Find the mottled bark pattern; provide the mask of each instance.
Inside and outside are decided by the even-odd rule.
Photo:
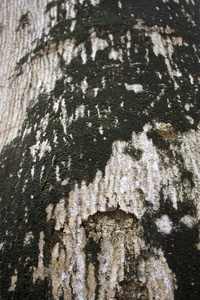
[[[4,63],[0,65],[1,113],[0,129],[1,145],[0,165],[1,175],[0,185],[1,233],[0,247],[1,257],[1,286],[0,299],[48,299],[61,300],[160,299],[164,300],[179,299],[199,299],[200,289],[200,251],[199,231],[200,209],[200,95],[199,87],[200,35],[200,4],[198,0],[60,0],[48,1],[2,0],[0,4],[1,19],[0,24],[0,60]]]

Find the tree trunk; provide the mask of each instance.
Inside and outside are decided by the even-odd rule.
[[[199,299],[200,289],[200,250],[199,231],[200,207],[200,95],[199,91],[200,31],[200,5],[198,0],[126,0],[62,0],[48,1],[2,0],[0,4],[1,21],[0,26],[0,59],[1,119],[0,123],[1,151],[0,161],[1,179],[0,183],[1,225],[1,299],[60,299],[70,300],[115,299]]]

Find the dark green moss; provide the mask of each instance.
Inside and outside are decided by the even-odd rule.
[[[48,3],[46,7],[46,11],[44,12],[47,12],[51,10],[52,8],[56,6],[57,2],[58,1],[52,1]]]
[[[185,178],[188,179],[189,183],[190,181],[191,187],[192,189],[195,185],[193,180],[193,176],[192,172],[188,171],[183,171],[182,176],[181,174],[181,178],[182,182]]]
[[[88,237],[87,240],[87,242],[84,248],[84,250],[86,257],[86,261],[87,273],[90,261],[94,266],[95,267],[95,271],[96,283],[97,283],[95,291],[95,300],[98,299],[99,287],[98,273],[100,264],[98,257],[98,253],[99,254],[101,250],[100,243],[100,239],[97,243],[92,237]]]
[[[87,256],[88,254],[88,260],[94,264],[95,265],[97,264],[98,258],[97,259],[98,254],[101,250],[100,244],[94,241],[95,240],[91,237],[89,237],[87,242],[84,248],[84,252],[85,252]]]
[[[30,12],[29,10],[28,12],[24,14],[20,17],[19,24],[17,30],[18,32],[20,29],[24,29],[26,27],[24,26],[30,25],[29,22],[29,18],[28,16]]]
[[[196,216],[196,208],[192,202],[186,199],[182,203],[178,202],[178,209],[174,208],[170,199],[165,200],[161,190],[160,197],[160,209],[152,215],[146,214],[142,220],[142,224],[144,228],[144,235],[147,243],[154,245],[156,247],[162,247],[170,269],[175,273],[178,287],[175,291],[175,299],[181,300],[182,299],[197,299],[200,291],[199,285],[200,275],[200,254],[197,248],[199,241],[198,224],[192,228],[188,227],[180,221],[184,215]],[[155,220],[166,214],[173,223],[173,231],[169,234],[162,234],[157,231]]]
[[[32,300],[39,299],[37,300],[49,299],[53,299],[52,291],[52,287],[47,280],[48,279],[42,280],[37,279],[35,284],[33,285],[34,284],[30,281],[29,283],[25,275],[25,277],[22,278],[22,280],[21,284],[18,284],[16,290],[12,299],[20,300],[21,299]],[[21,277],[20,275],[19,278]]]
[[[60,41],[74,38],[77,45],[84,42],[87,55],[87,63],[82,63],[81,53],[68,64],[64,60],[63,56],[59,54],[61,69],[64,75],[56,83],[50,94],[40,94],[38,101],[28,112],[21,133],[9,146],[5,146],[0,158],[1,178],[0,184],[1,196],[1,235],[4,241],[2,255],[1,268],[4,272],[1,278],[1,299],[25,299],[29,295],[35,299],[48,299],[49,282],[38,282],[32,286],[32,272],[28,271],[30,266],[37,267],[39,250],[38,251],[39,233],[43,230],[45,237],[45,267],[49,264],[51,251],[56,242],[60,242],[61,233],[53,232],[54,222],[46,222],[46,207],[51,203],[56,206],[61,197],[67,199],[70,192],[76,182],[80,185],[83,180],[88,184],[92,182],[98,169],[104,174],[106,165],[112,152],[112,145],[115,140],[131,141],[132,132],[141,132],[145,124],[153,120],[172,124],[174,130],[184,132],[192,128],[197,130],[200,108],[198,74],[199,40],[199,2],[195,0],[195,6],[180,0],[180,5],[172,1],[164,3],[160,0],[149,1],[145,0],[128,0],[122,3],[122,9],[119,9],[117,0],[102,0],[98,6],[91,5],[90,1],[84,1],[84,5],[76,4],[76,24],[73,32],[70,31],[71,20],[66,19],[66,12],[62,7],[64,0],[50,1],[45,9],[47,14],[53,7],[57,7],[57,23],[49,28],[49,33],[38,38],[36,47],[20,59],[17,65],[18,75],[22,73],[24,64],[47,52],[52,42],[58,46]],[[183,225],[170,236],[163,236],[157,232],[154,217],[145,215],[146,240],[150,243],[163,247],[171,268],[175,272],[178,282],[177,299],[188,299],[196,297],[198,275],[193,275],[192,268],[198,269],[199,259],[195,246],[197,239],[197,230],[187,228]],[[153,52],[151,39],[146,36],[143,29],[139,30],[133,29],[138,19],[142,19],[145,26],[169,26],[172,30],[170,38],[180,36],[188,45],[174,46],[174,52],[172,69],[179,69],[183,76],[175,79],[180,88],[174,89],[174,80],[169,74],[164,57]],[[75,118],[70,124],[66,123],[67,133],[64,132],[60,119],[62,112],[61,106],[56,113],[53,108],[54,101],[62,97],[68,117],[75,116],[77,107],[84,104],[85,112],[84,117]],[[175,224],[185,214],[194,213],[192,204],[182,204],[176,212],[168,201],[158,213],[169,215]],[[40,142],[49,141],[51,148],[41,159],[36,153],[34,162],[29,148],[37,143],[36,130],[42,131]],[[90,36],[93,27],[98,37],[107,40],[108,47],[101,51],[97,51],[95,60],[90,59],[92,51]],[[169,143],[154,131],[150,131],[147,135],[160,150],[170,153]],[[16,293],[8,292],[10,285],[10,278],[14,273],[15,268],[20,272]],[[126,47],[121,44],[121,36],[126,34],[129,29],[131,36],[130,58],[127,54]],[[123,62],[107,58],[112,46],[117,51],[122,48]],[[126,90],[124,83],[131,84],[138,83],[143,85],[144,90],[141,94]],[[186,177],[194,187],[192,174],[185,169],[182,160],[176,157],[180,162],[180,168],[183,181]],[[99,249],[99,244],[90,239],[85,249],[89,259],[94,251]],[[185,257],[189,257],[190,263],[186,269],[190,277],[194,276],[195,285],[190,288],[191,278],[187,283],[184,274]],[[61,180],[68,178],[68,183],[63,186],[55,180],[56,166],[59,167]],[[32,231],[34,238],[29,246],[23,246],[26,233]],[[139,160],[142,153],[133,147],[126,152]],[[49,113],[49,122],[44,133],[40,121]],[[80,88],[82,80],[87,77],[88,88],[85,95]],[[187,19],[182,8],[191,15],[196,24],[195,28]],[[27,25],[28,12],[21,20],[20,29]],[[72,80],[70,84],[65,82],[66,76],[71,76]],[[31,128],[31,132],[23,138],[26,128]],[[114,47],[108,37],[109,33],[113,35]],[[168,36],[165,32],[159,32],[164,39]],[[184,108],[187,103],[191,106],[189,112]],[[99,88],[98,94],[94,97],[94,88]],[[189,73],[194,79],[194,84],[190,83]],[[188,122],[187,115],[193,119],[193,124]],[[35,169],[34,177],[31,174],[31,169],[34,165]],[[55,132],[57,136],[57,144],[53,142]],[[101,79],[105,78],[106,83],[104,88]],[[144,58],[148,51],[149,62]],[[26,265],[26,257],[30,257],[30,261]],[[181,250],[181,243],[186,248]],[[73,93],[71,89],[72,83],[74,87]],[[101,126],[103,134],[98,130]],[[158,72],[162,75],[160,79]],[[193,257],[196,259],[196,266]]]
[[[131,146],[127,146],[124,151],[126,155],[127,154],[131,156],[137,160],[141,160],[140,159],[142,156],[142,152],[143,154],[142,150],[138,149],[137,150],[134,146],[130,145]]]
[[[169,150],[169,142],[164,140],[161,135],[160,136],[156,130],[149,130],[147,133],[148,138],[151,138],[154,144],[160,149],[165,150]]]

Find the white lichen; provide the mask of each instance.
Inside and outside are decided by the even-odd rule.
[[[171,220],[169,219],[168,215],[163,215],[162,217],[156,220],[156,223],[158,231],[163,233],[166,234],[170,234],[173,228],[173,224]]]
[[[125,86],[128,91],[134,91],[136,93],[140,93],[144,91],[143,89],[143,85],[139,84],[129,84],[125,83]]]

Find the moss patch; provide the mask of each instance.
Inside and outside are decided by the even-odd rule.
[[[1,299],[21,299],[34,296],[34,299],[40,299],[40,290],[44,300],[52,297],[46,294],[50,284],[47,280],[32,285],[32,271],[28,271],[30,266],[37,267],[39,250],[38,245],[40,231],[44,232],[46,244],[50,246],[45,251],[45,267],[50,263],[52,247],[57,240],[53,230],[54,222],[47,222],[45,209],[51,203],[55,206],[63,196],[66,200],[76,181],[80,185],[83,180],[88,184],[94,180],[97,170],[105,171],[105,166],[111,155],[113,142],[119,140],[130,141],[133,132],[141,132],[145,123],[155,121],[172,124],[174,129],[184,132],[192,128],[197,129],[200,109],[198,73],[199,41],[199,5],[196,1],[194,6],[181,0],[179,5],[173,1],[164,3],[160,0],[155,1],[139,0],[135,1],[129,0],[122,3],[122,9],[119,9],[117,0],[108,1],[103,0],[95,7],[85,0],[83,5],[75,4],[76,24],[73,33],[70,29],[72,19],[66,19],[66,12],[62,5],[64,1],[49,1],[46,10],[48,14],[53,7],[57,7],[57,23],[49,28],[49,32],[40,37],[34,49],[19,60],[17,67],[20,75],[23,70],[23,65],[29,61],[31,54],[32,60],[47,53],[51,43],[58,45],[61,41],[74,38],[77,46],[83,43],[87,53],[87,62],[83,64],[80,52],[68,65],[60,54],[60,65],[63,75],[56,83],[50,94],[43,94],[38,97],[38,101],[28,112],[21,133],[11,144],[4,147],[0,160],[1,178],[0,184],[1,196],[1,234],[3,242],[1,267],[4,271],[1,278]],[[199,290],[197,283],[199,279],[197,270],[199,266],[199,255],[195,247],[197,240],[197,228],[189,229],[182,225],[178,231],[174,231],[172,235],[164,237],[155,230],[153,221],[147,214],[144,225],[147,230],[147,239],[151,244],[162,245],[171,268],[175,272],[178,282],[177,299],[187,299],[194,298]],[[156,56],[152,49],[152,42],[142,29],[138,31],[133,27],[141,18],[146,26],[169,26],[172,30],[170,38],[181,36],[186,43],[182,46],[174,45],[173,69],[178,68],[183,76],[175,78],[180,88],[175,89],[173,79],[169,74],[163,55]],[[102,51],[97,51],[95,61],[91,57],[92,50],[90,36],[91,29],[95,30],[98,38],[105,39],[109,46]],[[41,131],[40,143],[48,141],[51,148],[41,159],[37,151],[34,161],[29,148],[37,143],[37,130]],[[58,98],[62,98],[68,117],[73,117],[72,123],[66,122],[67,133],[65,133],[61,122],[62,112],[61,104],[56,112],[53,105]],[[152,139],[154,144],[163,151],[168,150],[168,142],[164,141],[154,132],[149,132],[148,136]],[[10,285],[10,279],[16,268],[20,277],[18,278],[16,292],[8,292]],[[170,216],[176,223],[177,213],[181,214],[184,205],[180,206],[177,212],[164,204],[163,213],[174,213]],[[143,84],[143,93],[136,93],[126,89],[125,84]],[[117,51],[122,48],[122,60],[108,58],[112,47]],[[23,246],[26,233],[31,231],[34,237],[29,246]],[[63,186],[56,180],[56,167],[59,167],[61,180],[68,178],[68,183]],[[40,121],[49,113],[49,121],[44,133]],[[80,88],[83,78],[87,78],[88,87],[85,95]],[[79,105],[84,105],[84,116],[75,118]],[[126,48],[128,29],[131,36],[130,56]],[[183,181],[186,177],[193,186],[192,175],[183,169]],[[28,13],[21,18],[20,28],[24,28],[27,24]],[[126,152],[138,159],[141,155],[140,150]],[[90,239],[87,250],[92,252],[93,246],[99,247]],[[182,8],[192,16],[196,26],[189,21]],[[30,133],[23,138],[23,133],[30,127]],[[114,47],[111,44],[109,34],[113,36]],[[186,273],[184,268],[188,258],[189,262]],[[70,85],[66,80],[67,76],[72,78]],[[189,74],[195,79],[192,85]],[[188,116],[194,120],[191,124],[188,120]],[[187,215],[193,204],[187,207]],[[149,61],[144,57],[148,51]],[[55,132],[57,136],[57,144],[54,141]],[[161,37],[166,38],[167,34],[163,32]],[[94,91],[97,87],[98,91],[96,98]],[[34,165],[34,176],[30,171]],[[186,111],[186,104],[191,107]],[[31,257],[28,263],[26,257]],[[152,230],[149,232],[148,223]],[[125,42],[121,43],[122,36]]]

